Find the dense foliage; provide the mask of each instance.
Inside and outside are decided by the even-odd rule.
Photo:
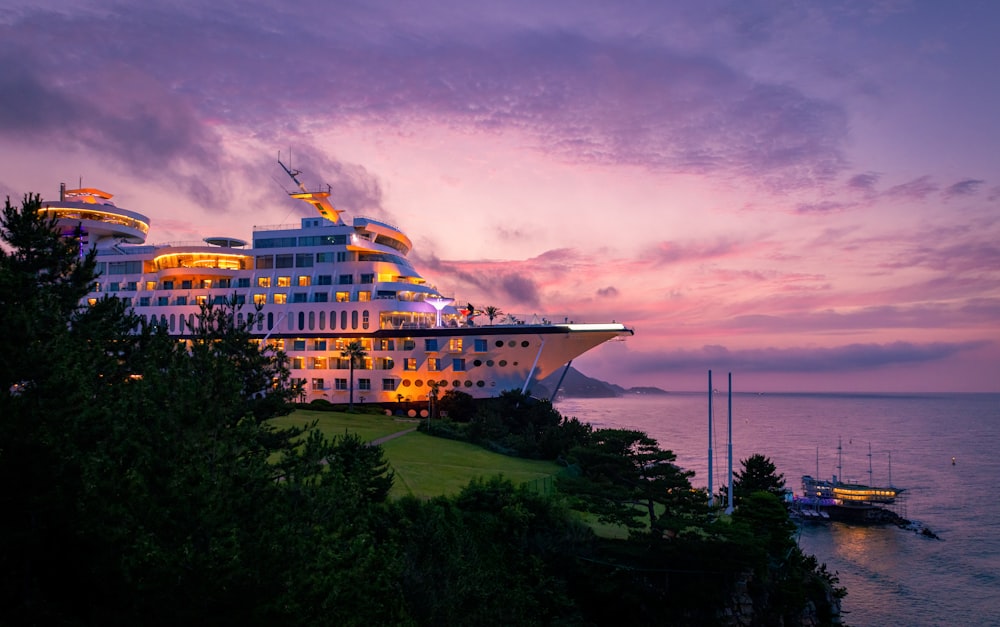
[[[42,217],[38,197],[26,197],[19,208],[7,201],[0,223],[0,323],[9,332],[7,350],[0,352],[0,530],[0,624],[495,625],[711,624],[719,621],[736,581],[751,576],[758,624],[792,624],[810,599],[819,599],[835,580],[795,547],[785,511],[771,494],[753,492],[729,521],[718,518],[670,454],[642,432],[590,428],[516,392],[507,393],[460,425],[483,443],[535,457],[564,458],[573,470],[561,483],[565,499],[542,497],[501,478],[473,482],[455,498],[387,500],[394,476],[380,449],[348,434],[328,441],[314,427],[277,429],[268,420],[287,411],[298,390],[291,384],[285,356],[255,342],[236,314],[236,304],[205,308],[182,342],[135,317],[114,297],[79,306],[95,274],[94,258]],[[630,530],[626,539],[599,538],[568,505]],[[469,410],[464,398],[450,398],[457,413]]]

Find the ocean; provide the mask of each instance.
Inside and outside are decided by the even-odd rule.
[[[906,489],[897,513],[934,531],[939,540],[893,526],[865,527],[834,523],[804,523],[799,530],[799,545],[835,572],[849,592],[842,605],[845,623],[854,627],[895,626],[1000,625],[1000,490],[993,491],[1000,480],[1000,394],[732,394],[733,466],[739,471],[739,461],[757,453],[768,456],[784,476],[788,488],[801,492],[801,475],[808,474],[827,479],[838,472],[838,439],[841,443],[842,478],[863,483],[891,484]],[[708,392],[699,394],[637,395],[607,399],[563,399],[554,404],[561,414],[600,426],[643,430],[676,455],[679,466],[695,471],[694,486],[708,486]],[[715,489],[725,480],[727,465],[727,394],[714,396],[715,437],[712,445]]]

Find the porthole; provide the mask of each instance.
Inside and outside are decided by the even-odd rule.
[[[521,342],[521,346],[526,348],[527,347],[530,345],[530,342],[526,340]]]
[[[500,367],[504,367],[507,365],[507,361],[505,360],[500,360],[498,364]]]
[[[480,380],[476,382],[477,387],[479,387],[481,388],[485,386],[485,382],[482,380]]]
[[[515,340],[511,340],[508,342],[508,346],[510,347],[514,347],[516,346],[516,342]]]
[[[448,383],[446,380],[443,379],[438,382],[440,387],[447,387]]]
[[[494,344],[498,347],[502,347],[504,346],[504,342],[501,340],[497,340]]]
[[[414,381],[414,385],[417,387],[422,387],[423,385],[423,380],[419,379],[418,379]]]
[[[473,386],[471,385],[473,385],[471,380],[467,380],[464,382],[464,386],[468,388]]]
[[[473,365],[477,367],[481,366],[483,362],[481,360],[477,359],[473,361]]]
[[[452,382],[454,388],[455,387],[461,387],[462,382],[459,380],[457,379]]]
[[[516,361],[512,362],[512,364],[515,368],[516,367],[518,366],[518,363],[518,362]]]
[[[402,385],[405,387],[409,387],[411,385],[411,381],[408,379],[403,379],[402,381]]]
[[[494,361],[492,360],[487,360],[486,365],[489,367],[493,367],[494,365]]]

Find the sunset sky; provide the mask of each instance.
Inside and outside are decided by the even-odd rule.
[[[311,186],[331,185],[333,201],[350,216],[367,215],[396,224],[414,239],[414,261],[428,280],[463,302],[581,322],[618,321],[635,328],[635,337],[606,345],[573,362],[584,373],[623,385],[654,385],[669,390],[701,390],[707,369],[733,372],[740,391],[1000,391],[1000,3],[967,1],[741,2],[336,1],[92,2],[85,0],[0,0],[0,194],[18,200],[28,191],[56,199],[60,182],[113,192],[116,204],[152,218],[151,242],[189,241],[216,234],[250,239],[252,226],[296,222],[306,206],[284,196],[290,184],[276,162],[280,150]]]

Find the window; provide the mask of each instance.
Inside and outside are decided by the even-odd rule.
[[[136,291],[137,289],[137,282],[133,281],[132,282],[128,282],[126,283],[126,287],[124,289],[127,291]]]
[[[311,369],[327,369],[327,359],[322,357],[315,357],[311,359]]]
[[[427,358],[427,367],[428,371],[436,372],[440,370],[440,360],[437,358]]]
[[[293,294],[293,303],[303,303],[307,302],[308,298],[308,294],[304,292],[297,292]]]
[[[334,254],[331,252],[325,252],[321,253],[316,253],[316,263],[332,263],[334,260]]]
[[[287,304],[287,294],[283,293],[274,293],[273,296],[273,304]]]
[[[382,381],[382,391],[394,391],[396,388],[396,381],[391,378],[384,378]]]
[[[425,339],[425,351],[433,352],[438,350],[438,341],[435,337],[435,339]]]
[[[182,306],[187,305],[187,297],[185,296],[178,296],[175,301],[176,305]]]
[[[370,314],[368,310],[363,310],[362,315],[362,328],[365,330],[369,329],[370,319]]]
[[[121,262],[109,262],[107,266],[107,274],[138,274],[142,272],[142,261],[123,261]]]
[[[358,302],[367,302],[371,301],[371,291],[358,291]]]
[[[328,302],[328,293],[324,292],[318,292],[313,295],[313,302]],[[324,323],[321,316],[321,329]]]
[[[238,305],[244,305],[246,302],[246,295],[244,294],[236,294],[235,297],[235,303]]]
[[[356,330],[358,327],[358,312],[359,311],[355,310],[351,312],[351,326],[352,330]]]
[[[347,378],[335,378],[335,384],[336,390],[348,390],[347,382]]]
[[[327,347],[327,340],[314,340],[313,343],[312,350],[325,351]]]
[[[212,286],[212,280],[210,279],[203,279],[200,283],[200,287],[203,289],[210,289]]]
[[[374,273],[362,273],[359,278],[361,284],[369,284],[374,283]]]
[[[324,379],[320,378],[312,378],[312,388],[315,390],[324,390]]]
[[[181,289],[191,289],[192,287],[192,281],[190,280],[182,280],[181,285]]]
[[[281,255],[275,255],[275,268],[279,269],[286,268],[292,268],[294,264],[294,256],[291,254],[285,254]]]
[[[257,293],[259,294],[254,294],[253,298],[254,300],[254,304],[259,305],[263,305],[267,303],[267,294]]]
[[[454,358],[453,361],[453,370],[457,372],[465,371],[466,369],[465,363],[465,359],[461,358]]]
[[[349,302],[350,298],[350,292],[344,291],[337,291],[335,294],[335,298],[337,302]],[[341,325],[344,326],[346,325]]]
[[[461,352],[463,347],[463,342],[462,338],[452,338],[449,342],[449,350],[453,352]]]
[[[139,300],[139,306],[142,307],[146,307],[150,305],[151,299],[150,297],[140,297]]]
[[[306,350],[306,340],[302,339],[297,339],[292,342],[292,350],[297,351],[302,351]]]
[[[358,380],[358,386],[359,390],[363,391],[367,391],[371,390],[371,380],[367,378],[362,378]]]
[[[157,305],[160,306],[167,306],[169,301],[168,297],[158,297],[157,301]]]
[[[257,282],[257,286],[263,288],[271,288],[271,277],[258,277]]]
[[[304,368],[304,357],[295,357],[291,359],[292,365],[292,369],[298,369],[300,370]]]
[[[265,255],[256,257],[256,269],[274,269],[274,257],[271,255]]]
[[[415,349],[415,340],[411,339],[403,339],[402,342],[402,346],[401,350],[407,351]]]
[[[112,282],[110,283],[109,284],[109,291],[112,292],[118,292],[119,290],[119,282]]]
[[[276,287],[291,287],[291,276],[279,276],[276,280]]]
[[[250,286],[250,278],[248,277],[240,277],[238,280],[238,287],[241,288],[249,288]]]
[[[336,261],[339,262],[346,262],[347,260],[347,254],[345,251],[341,251],[336,253]]]
[[[332,275],[318,275],[316,278],[316,285],[332,285]]]
[[[280,237],[278,238],[264,238],[256,239],[254,243],[254,248],[269,248],[292,247],[296,246],[296,237]]]
[[[309,253],[299,253],[295,255],[295,267],[313,267],[314,263],[314,259],[313,254]]]
[[[163,283],[163,289],[166,290],[170,290],[174,289],[174,282],[172,281],[164,280]]]
[[[376,339],[375,350],[386,351],[390,351],[394,350],[394,339]]]
[[[404,370],[407,371],[416,371],[416,358],[405,358],[403,362]]]
[[[345,274],[338,276],[338,285],[348,285],[353,284],[353,275]]]
[[[311,285],[311,276],[305,275],[299,275],[297,278],[297,285],[301,287],[307,287]]]

